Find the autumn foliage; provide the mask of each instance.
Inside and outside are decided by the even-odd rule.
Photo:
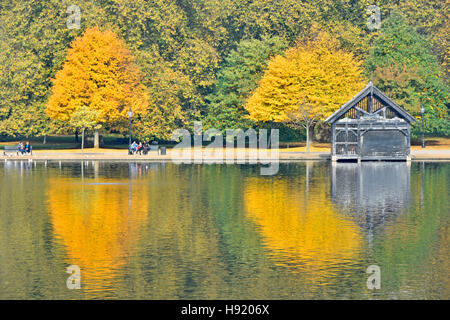
[[[51,118],[70,122],[73,114],[81,108],[86,107],[98,113],[97,123],[113,127],[127,118],[127,113],[130,107],[135,114],[141,114],[146,112],[148,98],[145,86],[141,84],[141,73],[134,63],[134,59],[131,53],[126,47],[125,42],[117,37],[113,31],[102,31],[95,27],[86,30],[82,37],[75,39],[68,51],[67,58],[62,70],[58,71],[53,82],[52,94],[49,100],[46,111]],[[117,130],[123,126],[117,126]]]
[[[380,0],[324,0],[316,1],[280,0],[276,1],[258,0],[249,1],[235,0],[158,0],[108,1],[84,0],[79,3],[82,13],[80,29],[68,29],[65,24],[70,16],[65,10],[70,3],[58,0],[9,0],[1,2],[0,23],[4,27],[0,40],[0,136],[35,137],[69,132],[66,124],[59,120],[49,121],[46,111],[50,94],[56,95],[51,109],[71,108],[62,89],[53,88],[52,78],[64,67],[69,45],[85,43],[76,38],[94,34],[90,28],[97,25],[113,30],[133,53],[142,75],[142,84],[149,90],[148,112],[145,116],[135,118],[134,131],[146,138],[154,136],[160,139],[168,139],[175,128],[192,126],[193,121],[202,120],[207,125],[223,130],[227,128],[252,127],[255,123],[244,118],[247,114],[244,106],[265,72],[269,58],[288,47],[293,47],[299,39],[316,32],[316,27],[339,41],[341,47],[352,52],[359,60],[363,60],[366,77],[373,73],[374,84],[385,93],[395,93],[391,98],[408,111],[421,109],[417,102],[419,95],[426,110],[426,133],[448,135],[447,109],[445,103],[448,92],[448,0],[406,0],[402,1]],[[374,4],[380,7],[382,24],[379,30],[369,30],[367,23],[372,14],[367,8]],[[396,11],[405,18],[398,24],[389,22]],[[393,76],[384,87],[376,73],[381,76]],[[67,118],[70,113],[52,110],[51,114]],[[115,44],[109,38],[104,41],[112,48]],[[126,130],[127,124],[114,127]],[[297,139],[289,129],[290,138]]]
[[[362,77],[361,63],[354,58],[352,54],[339,49],[339,43],[330,37],[327,33],[321,32],[313,39],[309,39],[288,50],[282,55],[275,56],[269,63],[268,67],[256,90],[247,102],[245,107],[249,113],[251,118],[258,121],[273,121],[278,122],[287,121],[289,114],[297,112],[300,103],[308,103],[311,115],[316,116],[320,119],[324,119],[335,111],[350,99],[364,87],[365,83]]]

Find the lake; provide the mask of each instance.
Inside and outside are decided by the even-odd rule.
[[[278,175],[261,177],[258,165],[177,165],[172,163],[83,162],[43,162],[9,161],[0,164],[0,299],[387,299],[450,299],[449,271],[450,163],[440,162],[379,162],[347,163],[313,162],[280,163]],[[67,289],[68,265],[80,266],[81,289]],[[372,275],[365,270],[372,265],[380,267],[380,289],[368,289],[367,279]]]

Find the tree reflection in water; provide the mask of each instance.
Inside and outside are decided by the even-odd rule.
[[[136,168],[136,174],[131,174],[129,179],[123,178],[119,179],[105,177],[99,174],[99,163],[94,161],[93,166],[94,170],[93,177],[82,177],[81,182],[78,177],[63,177],[50,179],[48,183],[48,205],[56,236],[66,248],[68,264],[75,264],[81,268],[83,288],[88,292],[91,290],[101,293],[105,288],[114,287],[114,283],[121,274],[121,270],[126,264],[136,244],[141,228],[146,222],[148,211],[148,185],[139,181],[139,171],[143,168]],[[83,163],[81,167],[84,175]]]
[[[306,173],[294,181],[287,179],[262,179],[258,177],[247,178],[245,192],[245,206],[248,217],[257,224],[264,243],[273,259],[277,264],[288,267],[291,271],[304,273],[305,278],[311,281],[325,283],[332,280],[337,273],[352,267],[360,252],[362,237],[358,227],[353,221],[343,218],[335,209],[329,199],[326,177],[326,173],[319,167],[316,171],[306,167]],[[313,162],[306,165],[313,166]],[[304,186],[308,188],[307,193]]]

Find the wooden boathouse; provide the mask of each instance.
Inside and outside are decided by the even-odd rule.
[[[402,161],[410,161],[410,125],[417,120],[394,102],[373,85],[371,80],[368,85],[360,92],[328,118],[324,122],[331,124],[331,134],[332,146],[331,155],[332,161],[347,160],[363,161],[367,160]]]

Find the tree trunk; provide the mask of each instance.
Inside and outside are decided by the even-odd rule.
[[[75,142],[78,143],[79,141],[79,133],[77,128],[75,131]]]
[[[309,189],[310,173],[310,166],[311,162],[310,161],[306,161],[306,183],[305,190],[308,195],[309,193]]]
[[[99,136],[99,132],[100,131],[96,130],[94,132],[94,148],[99,148],[100,146]]]
[[[310,126],[308,123],[306,126],[306,152],[310,152],[310,131],[309,133]]]
[[[82,140],[81,147],[82,151],[84,151],[84,147],[85,135],[85,129],[83,129],[82,132]]]
[[[45,135],[44,134],[43,141],[44,146],[46,143],[47,136]]]

